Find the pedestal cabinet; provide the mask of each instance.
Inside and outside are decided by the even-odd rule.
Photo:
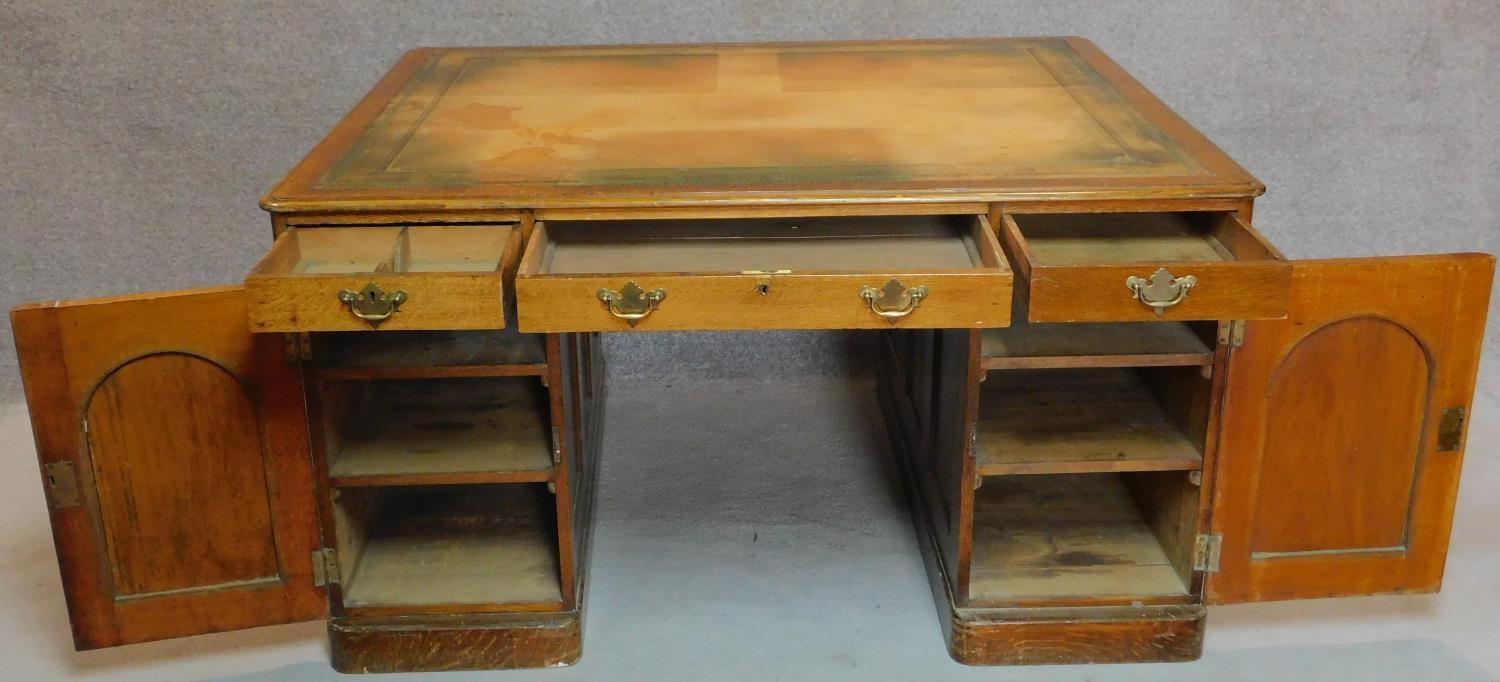
[[[1437,590],[1441,580],[1495,262],[1484,254],[1290,261],[1254,227],[1253,201],[1265,188],[1085,40],[1071,38],[862,43],[413,50],[265,199],[275,241],[239,287],[21,306],[11,312],[76,644],[92,648],[301,620],[327,619],[335,668],[363,672],[568,665],[581,654],[591,511],[605,388],[599,333],[673,330],[862,329],[881,336],[878,391],[908,490],[942,625],[955,659],[972,664],[1191,660],[1201,653],[1206,604]]]

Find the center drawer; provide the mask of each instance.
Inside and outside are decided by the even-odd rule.
[[[999,236],[1023,280],[1030,322],[1120,322],[1170,320],[1232,320],[1277,319],[1286,317],[1292,267],[1255,229],[1231,212],[1173,212],[1041,214],[1011,213],[1003,216]]]
[[[853,329],[976,327],[1007,327],[1010,318],[1012,274],[985,217],[973,215],[934,215],[755,219],[539,222],[523,256],[516,282],[519,328],[524,332],[570,332],[642,330]]]

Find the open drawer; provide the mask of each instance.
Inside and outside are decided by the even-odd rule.
[[[1000,237],[1028,291],[1028,319],[1035,322],[1095,322],[1175,320],[1277,319],[1286,317],[1292,265],[1254,229],[1231,212],[1186,212],[1176,213],[1006,214],[1000,227]]]
[[[516,282],[519,327],[524,332],[562,332],[644,330],[683,330],[998,327],[1010,324],[1012,275],[985,217],[973,215],[930,215],[764,219],[555,222],[539,223],[527,247]]]
[[[520,252],[521,231],[510,224],[465,226],[292,228],[285,231],[245,280],[251,332],[309,332],[318,331],[499,329],[505,327],[503,276]]]

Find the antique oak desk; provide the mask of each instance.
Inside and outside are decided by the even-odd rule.
[[[276,239],[241,286],[23,306],[12,312],[76,645],[89,648],[326,617],[336,668],[350,672],[564,665],[579,658],[588,569],[590,519],[604,390],[599,332],[761,329],[866,329],[882,336],[878,389],[907,482],[942,624],[955,659],[972,664],[1187,660],[1200,655],[1206,604],[1437,590],[1442,576],[1494,262],[1482,254],[1291,262],[1252,226],[1252,204],[1264,187],[1088,42],[1080,39],[523,49],[426,49],[410,52],[264,200]]]

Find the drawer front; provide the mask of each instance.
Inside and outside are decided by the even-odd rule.
[[[252,332],[287,332],[502,329],[505,325],[502,276],[497,272],[489,275],[430,274],[420,275],[373,274],[360,276],[301,278],[255,278],[246,280]],[[351,295],[369,297],[371,284],[389,300],[398,295],[402,299],[383,320],[364,319],[357,315],[345,300]],[[377,317],[388,312],[376,301],[361,311],[368,317]]]
[[[251,331],[256,332],[289,332],[502,329],[506,324],[504,280],[513,271],[521,247],[521,231],[508,224],[483,226],[294,228],[287,230],[245,280]]]
[[[1019,221],[1036,220],[1038,216],[1004,216],[1000,228],[1001,241],[1020,274],[1030,322],[1119,322],[1172,320],[1281,319],[1287,314],[1292,266],[1255,231],[1232,214],[1204,214],[1193,219],[1203,224],[1201,235],[1191,230],[1161,235],[1149,234],[1160,225],[1143,215],[1122,220],[1119,235],[1099,236],[1105,230],[1083,229],[1076,235],[1039,223],[1030,235]],[[1067,216],[1085,225],[1093,216]],[[1160,250],[1161,260],[1149,260],[1152,250]],[[1117,254],[1120,262],[1109,262]]]
[[[549,332],[683,330],[948,328],[1009,326],[1011,303],[1011,279],[1009,275],[889,273],[863,275],[840,274],[751,276],[721,275],[642,275],[537,279],[519,278],[516,285],[519,323],[521,332]],[[926,294],[909,313],[892,318],[876,312],[860,293],[868,287],[881,289],[893,279],[908,288],[925,286]],[[662,291],[666,296],[645,316],[633,321],[616,313],[630,314],[630,310],[613,309],[599,298],[600,290],[624,291],[631,283],[644,292]],[[898,313],[906,309],[907,302],[897,295],[885,312]]]
[[[1035,322],[1084,322],[1184,320],[1278,319],[1286,317],[1290,270],[1285,263],[1143,263],[1119,266],[1051,267],[1034,269],[1030,280],[1029,319]],[[1144,282],[1141,286],[1148,290],[1153,274],[1165,269],[1169,276],[1157,276],[1166,283],[1157,289],[1163,293],[1153,301],[1163,304],[1178,301],[1169,307],[1156,308],[1141,300],[1130,283]],[[1187,290],[1173,289],[1171,279],[1184,279],[1191,276],[1196,284]]]
[[[580,332],[603,331],[996,327],[1009,326],[1013,277],[984,218],[968,216],[973,228],[960,231],[974,260],[973,267],[946,269],[890,268],[857,272],[766,270],[731,272],[687,272],[682,270],[646,272],[552,272],[548,266],[553,243],[548,224],[537,227],[515,283],[519,326],[522,332]],[[861,256],[847,261],[869,264],[869,253],[881,253],[869,243],[816,244],[804,240],[787,242],[788,249],[826,249],[847,249],[863,251]],[[718,252],[707,260],[721,269],[736,259]],[[710,243],[709,250],[740,248],[732,240]],[[899,249],[881,257],[898,266],[904,258]],[[632,251],[656,265],[665,260],[656,254]],[[643,242],[647,248],[673,248],[664,240]],[[557,229],[558,242],[567,240]],[[638,246],[621,245],[622,252]]]

